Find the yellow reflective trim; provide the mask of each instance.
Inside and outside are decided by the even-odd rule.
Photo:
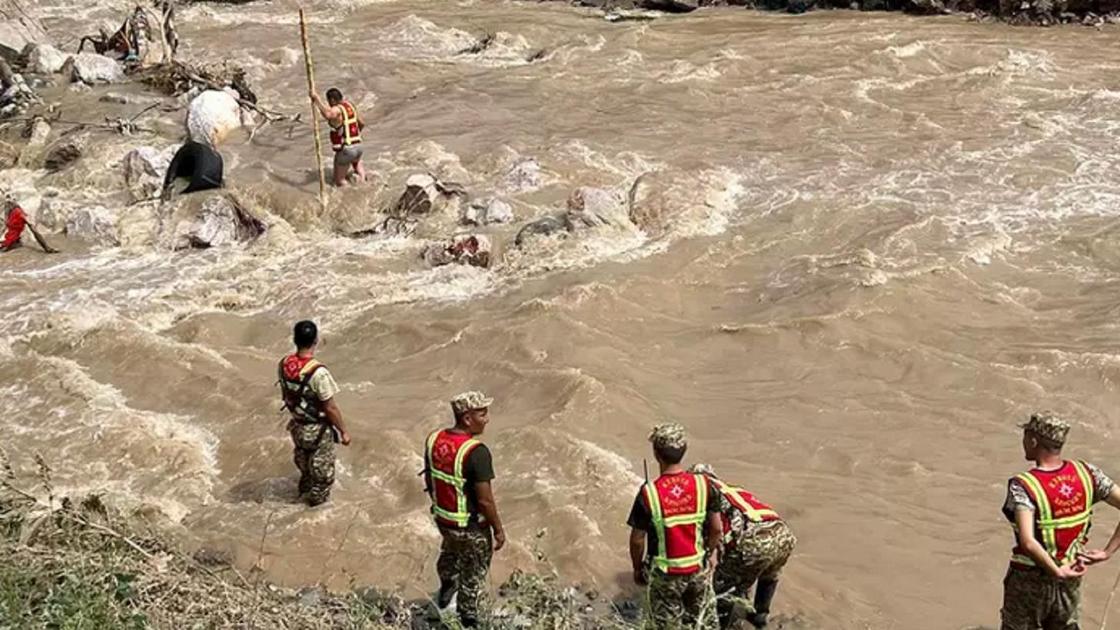
[[[666,518],[663,513],[658,492],[653,482],[647,482],[643,487],[650,508],[651,516],[658,542],[658,552],[653,558],[655,567],[665,571],[670,568],[688,567],[702,562],[705,554],[703,542],[703,522],[706,516],[707,508],[708,487],[703,475],[692,475],[697,488],[697,511]],[[682,525],[696,525],[696,533],[695,554],[684,558],[669,559],[667,551],[666,529]]]

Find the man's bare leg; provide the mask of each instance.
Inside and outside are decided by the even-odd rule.
[[[334,186],[339,187],[345,186],[349,166],[345,165],[335,165],[333,171],[333,180]]]
[[[354,163],[354,171],[356,175],[356,182],[366,182],[366,172],[364,168],[364,165],[361,158]]]

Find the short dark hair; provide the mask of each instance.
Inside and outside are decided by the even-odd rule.
[[[318,334],[318,330],[316,324],[309,320],[304,320],[295,324],[293,331],[293,342],[298,349],[307,349],[314,345],[317,340]]]
[[[654,444],[654,451],[658,458],[666,464],[679,464],[683,459],[687,450],[687,445],[676,446],[658,445]]]
[[[327,90],[326,94],[328,101],[343,101],[343,96],[342,92],[338,89],[333,87]]]

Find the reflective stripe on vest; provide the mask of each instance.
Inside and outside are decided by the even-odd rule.
[[[325,415],[321,408],[321,403],[313,392],[309,390],[310,379],[318,369],[325,367],[314,358],[308,359],[306,363],[300,368],[297,379],[290,379],[285,372],[285,364],[294,354],[282,360],[279,367],[279,375],[281,386],[285,390],[284,401],[285,407],[295,416],[307,422],[323,422]],[[298,399],[295,404],[290,404],[289,393],[292,398]]]
[[[758,505],[752,505],[750,501],[742,495],[746,494],[753,499],[753,495],[745,490],[725,483],[720,480],[713,478],[711,480],[716,486],[724,497],[736,508],[743,513],[750,522],[755,523],[780,519],[780,515],[769,506],[755,500]]]
[[[708,498],[707,493],[708,486],[703,475],[688,475],[695,481],[695,510],[666,517],[656,482],[647,482],[644,489],[658,543],[658,550],[653,559],[654,567],[665,573],[689,573],[702,567],[705,556],[704,533],[703,525],[706,519]],[[687,555],[677,555],[669,550],[670,531],[676,528],[694,526],[694,540]]]
[[[360,126],[358,120],[358,116],[353,106],[348,101],[344,101],[338,106],[342,108],[343,114],[343,119],[340,127],[333,127],[330,134],[332,147],[335,151],[339,151],[346,146],[361,143]]]
[[[1060,565],[1071,565],[1087,540],[1092,512],[1094,485],[1091,474],[1082,462],[1070,461],[1082,488],[1083,504],[1075,513],[1055,518],[1055,510],[1041,480],[1032,472],[1021,473],[1015,477],[1023,486],[1034,501],[1037,508],[1035,519],[1036,534],[1040,536],[1040,542],[1050,556]],[[1012,557],[1012,562],[1029,566],[1037,566],[1036,562],[1017,545]],[[1070,534],[1074,535],[1072,540],[1065,541]]]
[[[461,528],[467,527],[471,517],[465,491],[467,481],[463,474],[463,467],[466,457],[482,442],[473,438],[468,438],[457,447],[450,470],[441,470],[436,467],[435,449],[440,437],[444,435],[445,430],[438,430],[429,435],[426,448],[428,468],[430,478],[430,495],[432,502],[432,512],[438,519],[442,519]],[[449,506],[440,506],[438,484],[444,484],[454,492],[454,512]]]

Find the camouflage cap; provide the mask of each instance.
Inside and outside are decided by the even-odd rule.
[[[1060,446],[1064,444],[1070,428],[1070,424],[1051,411],[1041,411],[1031,414],[1028,422],[1018,425],[1023,429]]]
[[[648,439],[656,447],[679,448],[687,446],[685,430],[683,426],[677,423],[664,423],[655,426],[652,430]]]
[[[470,411],[487,408],[494,402],[493,399],[478,391],[469,391],[460,394],[452,398],[450,402],[454,413],[461,414]]]
[[[689,471],[694,474],[703,474],[714,478],[718,478],[712,466],[705,463],[696,463],[690,467]]]

